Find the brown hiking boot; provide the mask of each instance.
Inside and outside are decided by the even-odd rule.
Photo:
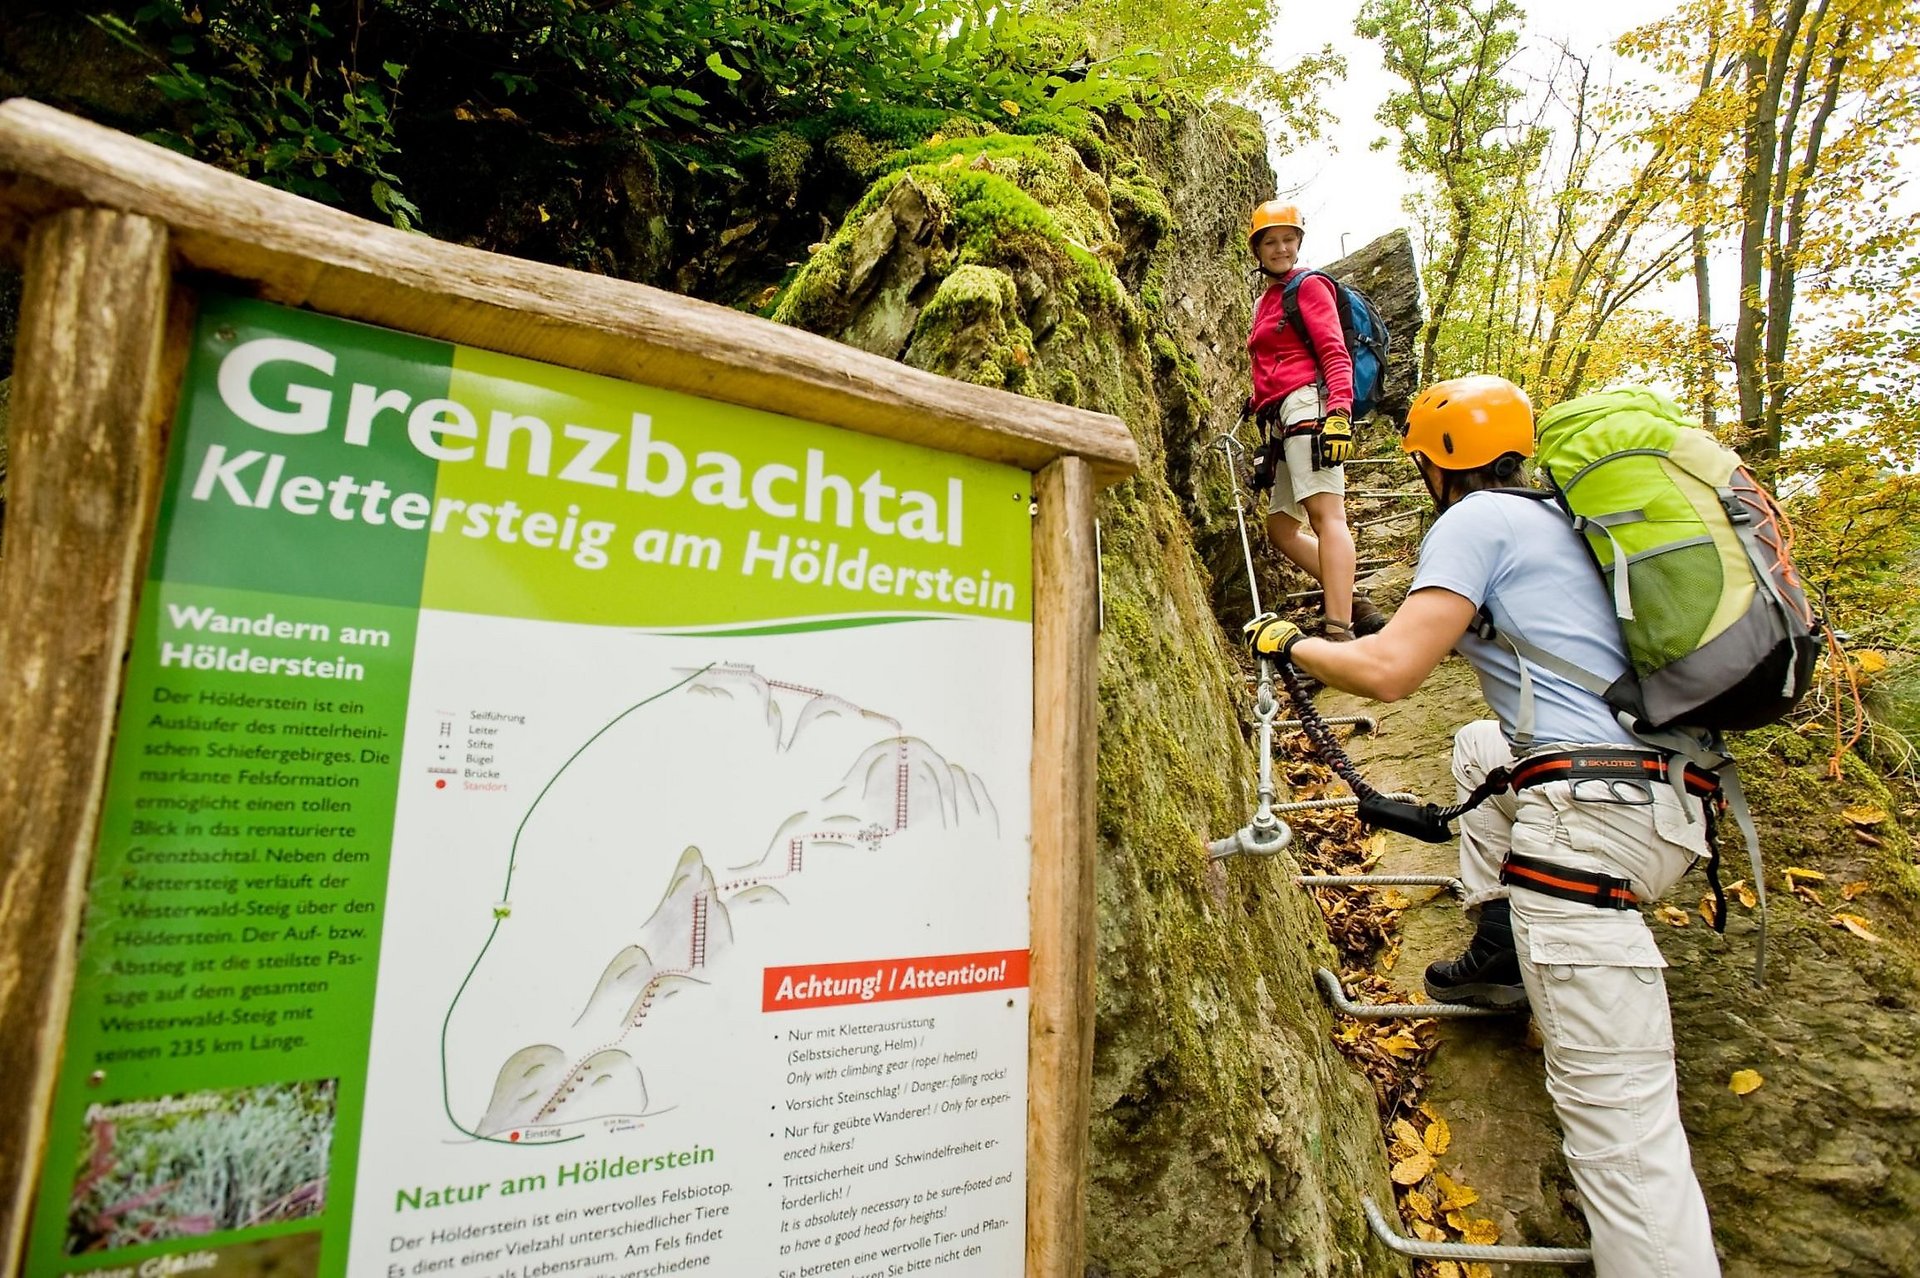
[[[1356,591],[1353,598],[1352,609],[1352,631],[1357,637],[1376,633],[1387,625],[1389,616],[1373,603],[1368,595],[1363,591]]]

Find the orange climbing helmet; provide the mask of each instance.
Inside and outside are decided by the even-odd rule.
[[[1412,402],[1400,442],[1405,453],[1422,455],[1441,470],[1475,471],[1509,454],[1532,458],[1535,448],[1533,412],[1529,399],[1521,388],[1503,377],[1480,375],[1445,380],[1428,387]]]
[[[1248,239],[1250,249],[1263,231],[1272,227],[1283,226],[1296,228],[1304,239],[1305,219],[1297,205],[1276,200],[1269,200],[1258,205],[1251,215]]]

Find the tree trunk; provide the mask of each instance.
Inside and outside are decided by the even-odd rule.
[[[1431,319],[1426,328],[1423,339],[1420,380],[1422,385],[1430,384],[1434,378],[1438,339],[1441,326],[1449,318],[1451,302],[1457,289],[1471,243],[1473,225],[1471,205],[1456,191],[1453,201],[1453,247],[1436,297]]]
[[[1710,163],[1696,146],[1690,158],[1689,186],[1692,263],[1696,300],[1696,322],[1692,374],[1696,382],[1701,423],[1710,434],[1716,425],[1717,356],[1714,348],[1710,280],[1708,220]],[[1714,81],[1719,54],[1720,23],[1723,15],[1718,6],[1712,14],[1695,106],[1704,106]]]
[[[1767,235],[1778,138],[1778,108],[1790,57],[1806,12],[1807,0],[1791,0],[1770,50],[1755,43],[1743,54],[1748,110],[1744,152],[1746,164],[1741,191],[1742,228],[1739,311],[1734,346],[1741,420],[1746,443],[1756,459],[1770,459],[1778,455],[1779,440],[1767,435],[1765,419],[1766,374],[1764,348],[1766,316],[1762,302],[1764,268],[1768,254]],[[1751,14],[1757,26],[1772,28],[1771,0],[1751,0]]]

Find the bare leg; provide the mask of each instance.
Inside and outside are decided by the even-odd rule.
[[[1350,627],[1356,562],[1354,542],[1346,521],[1343,493],[1317,493],[1305,497],[1302,503],[1317,542],[1319,572],[1318,576],[1323,592],[1324,615],[1328,620]]]
[[[1275,547],[1288,559],[1316,580],[1320,581],[1320,549],[1318,540],[1295,519],[1283,513],[1268,513],[1266,524],[1268,535]]]

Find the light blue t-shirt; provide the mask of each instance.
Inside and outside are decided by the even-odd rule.
[[[1423,542],[1411,590],[1441,587],[1488,609],[1495,626],[1610,682],[1628,669],[1624,644],[1610,597],[1582,539],[1558,507],[1526,497],[1478,491],[1467,495],[1438,518]],[[1600,698],[1552,671],[1529,664],[1534,696],[1534,742],[1638,745]],[[1455,647],[1476,670],[1484,696],[1510,740],[1516,732],[1521,703],[1518,657],[1503,645],[1468,632]]]

